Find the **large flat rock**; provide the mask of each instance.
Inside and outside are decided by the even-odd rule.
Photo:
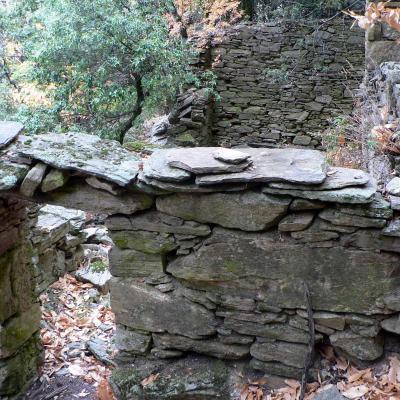
[[[157,209],[162,212],[187,220],[197,221],[203,223],[211,223],[231,228],[235,228],[247,231],[256,231],[266,229],[276,224],[285,215],[290,203],[291,199],[271,196],[251,191],[232,193],[198,194],[175,194],[170,196],[160,197],[156,200]]]
[[[346,187],[341,189],[325,190],[311,190],[289,189],[280,189],[268,187],[263,188],[263,192],[266,193],[278,195],[286,195],[312,200],[318,200],[326,202],[333,202],[343,204],[364,204],[371,203],[374,199],[377,188],[376,183],[372,178],[366,186],[350,187]]]
[[[167,267],[168,272],[184,282],[186,286],[245,297],[257,298],[273,306],[281,308],[305,308],[304,295],[302,283],[304,280],[309,286],[315,309],[336,312],[350,312],[372,314],[381,312],[375,301],[400,286],[400,257],[395,254],[343,247],[339,245],[327,248],[314,248],[288,239],[282,240],[277,232],[249,233],[219,228],[214,228],[212,236],[204,242],[203,246],[189,255],[172,261]]]
[[[33,136],[18,145],[18,152],[23,155],[35,159],[59,169],[64,170],[73,170],[82,172],[89,175],[94,175],[115,183],[121,186],[125,186],[134,181],[138,173],[140,160],[133,154],[122,148],[120,144],[116,141],[99,139],[99,137],[80,133],[73,133],[61,134],[51,133],[43,135]]]
[[[114,196],[108,192],[101,190],[97,190],[86,184],[75,183],[55,191],[36,196],[38,200],[46,203],[60,205],[68,208],[72,208],[94,213],[99,213],[108,215],[117,214],[124,214],[128,215],[133,214],[138,211],[147,209],[151,207],[153,203],[153,198],[143,193],[124,193],[118,196]]]
[[[196,183],[200,185],[206,185],[237,182],[270,182],[274,181],[287,182],[315,185],[320,184],[325,180],[327,167],[324,153],[313,150],[289,149],[260,149],[244,148],[239,151],[250,155],[253,165],[242,172],[200,176],[196,178]]]
[[[14,140],[24,128],[24,127],[21,123],[17,122],[13,122],[9,121],[11,122],[0,122],[0,149],[4,148]]]
[[[273,188],[284,189],[313,190],[328,190],[339,189],[351,186],[361,186],[366,184],[370,181],[370,177],[366,172],[359,170],[346,168],[336,167],[329,169],[326,180],[320,185],[304,185],[288,183],[274,182],[268,185]]]
[[[216,158],[216,157],[220,158],[217,152],[221,150],[220,148],[204,147],[197,147],[195,148],[182,148],[163,150],[166,154],[165,158],[168,165],[172,167],[178,168],[197,174],[214,174],[240,172],[245,170],[252,164],[248,159],[238,163],[234,163],[226,162]],[[245,153],[242,153],[244,157],[249,156]]]

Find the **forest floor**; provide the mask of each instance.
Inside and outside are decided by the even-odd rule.
[[[41,375],[32,385],[25,396],[24,400],[67,400],[78,399],[93,400],[97,399],[106,400],[113,399],[107,382],[113,366],[112,338],[115,330],[115,319],[109,304],[109,294],[103,296],[92,284],[79,282],[72,275],[66,275],[51,286],[40,298],[43,314],[41,337],[45,352],[44,363],[41,370]]]

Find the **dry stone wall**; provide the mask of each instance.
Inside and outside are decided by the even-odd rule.
[[[170,372],[193,354],[203,355],[208,360],[219,359],[223,366],[234,360],[256,370],[297,379],[301,375],[310,336],[304,291],[306,285],[310,291],[315,323],[315,344],[329,341],[337,352],[356,362],[365,363],[378,359],[383,353],[388,335],[400,335],[400,226],[398,216],[400,187],[393,183],[391,199],[385,199],[377,190],[375,181],[363,171],[328,167],[323,153],[313,150],[289,149],[241,149],[237,151],[219,148],[161,149],[144,161],[113,143],[81,134],[51,135],[28,138],[21,137],[7,149],[1,160],[8,165],[7,179],[0,175],[1,189],[10,196],[27,197],[27,188],[32,199],[98,211],[103,205],[114,247],[110,255],[111,279],[111,300],[118,326],[116,338],[119,368],[114,375],[114,387],[121,398],[168,398],[192,388],[192,393],[209,393],[224,376],[225,367],[205,368],[202,360],[194,358],[194,366],[202,366],[202,384],[193,388],[192,371],[187,386],[162,378],[163,367]],[[149,371],[161,373],[162,388],[144,387],[139,383]],[[49,191],[43,183],[56,172],[67,177]],[[134,361],[148,366],[137,370],[130,365]],[[230,399],[228,394],[214,398]]]
[[[204,65],[212,65],[212,70],[216,75],[216,88],[219,98],[215,103],[213,109],[199,108],[199,102],[193,94],[186,94],[178,104],[178,112],[174,113],[171,121],[174,125],[169,132],[172,141],[179,145],[193,146],[211,144],[225,146],[247,145],[270,147],[285,144],[313,147],[320,147],[320,134],[328,125],[328,120],[334,116],[351,112],[354,100],[353,95],[363,78],[364,70],[364,32],[359,28],[350,29],[352,20],[338,18],[327,22],[313,23],[283,21],[258,24],[240,24],[229,29],[212,46],[210,51],[204,52],[203,58],[210,57]]]
[[[82,211],[69,210],[56,206],[47,206],[39,209],[31,203],[14,198],[0,197],[0,247],[0,268],[1,272],[0,287],[0,327],[0,399],[14,398],[35,375],[42,360],[42,351],[38,334],[41,320],[41,310],[37,297],[61,276],[68,272],[76,270],[82,260],[83,253],[80,249],[80,245],[86,238],[79,232],[86,222],[85,215]]]

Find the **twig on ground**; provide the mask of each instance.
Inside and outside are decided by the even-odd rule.
[[[308,375],[309,375],[309,371],[313,364],[314,353],[315,333],[315,329],[313,315],[311,296],[309,290],[308,286],[304,281],[304,291],[307,309],[308,323],[309,333],[308,352],[305,360],[303,373],[301,382],[299,400],[304,400],[305,394],[306,394]]]

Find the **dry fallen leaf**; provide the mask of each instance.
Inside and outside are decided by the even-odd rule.
[[[344,396],[349,399],[358,399],[363,396],[370,391],[368,387],[365,385],[358,385],[360,386],[355,386],[341,393]]]
[[[115,400],[115,397],[107,379],[103,378],[99,384],[96,394],[98,400]]]
[[[158,378],[159,374],[151,374],[151,375],[141,381],[141,385],[144,387],[150,384],[156,380]]]

